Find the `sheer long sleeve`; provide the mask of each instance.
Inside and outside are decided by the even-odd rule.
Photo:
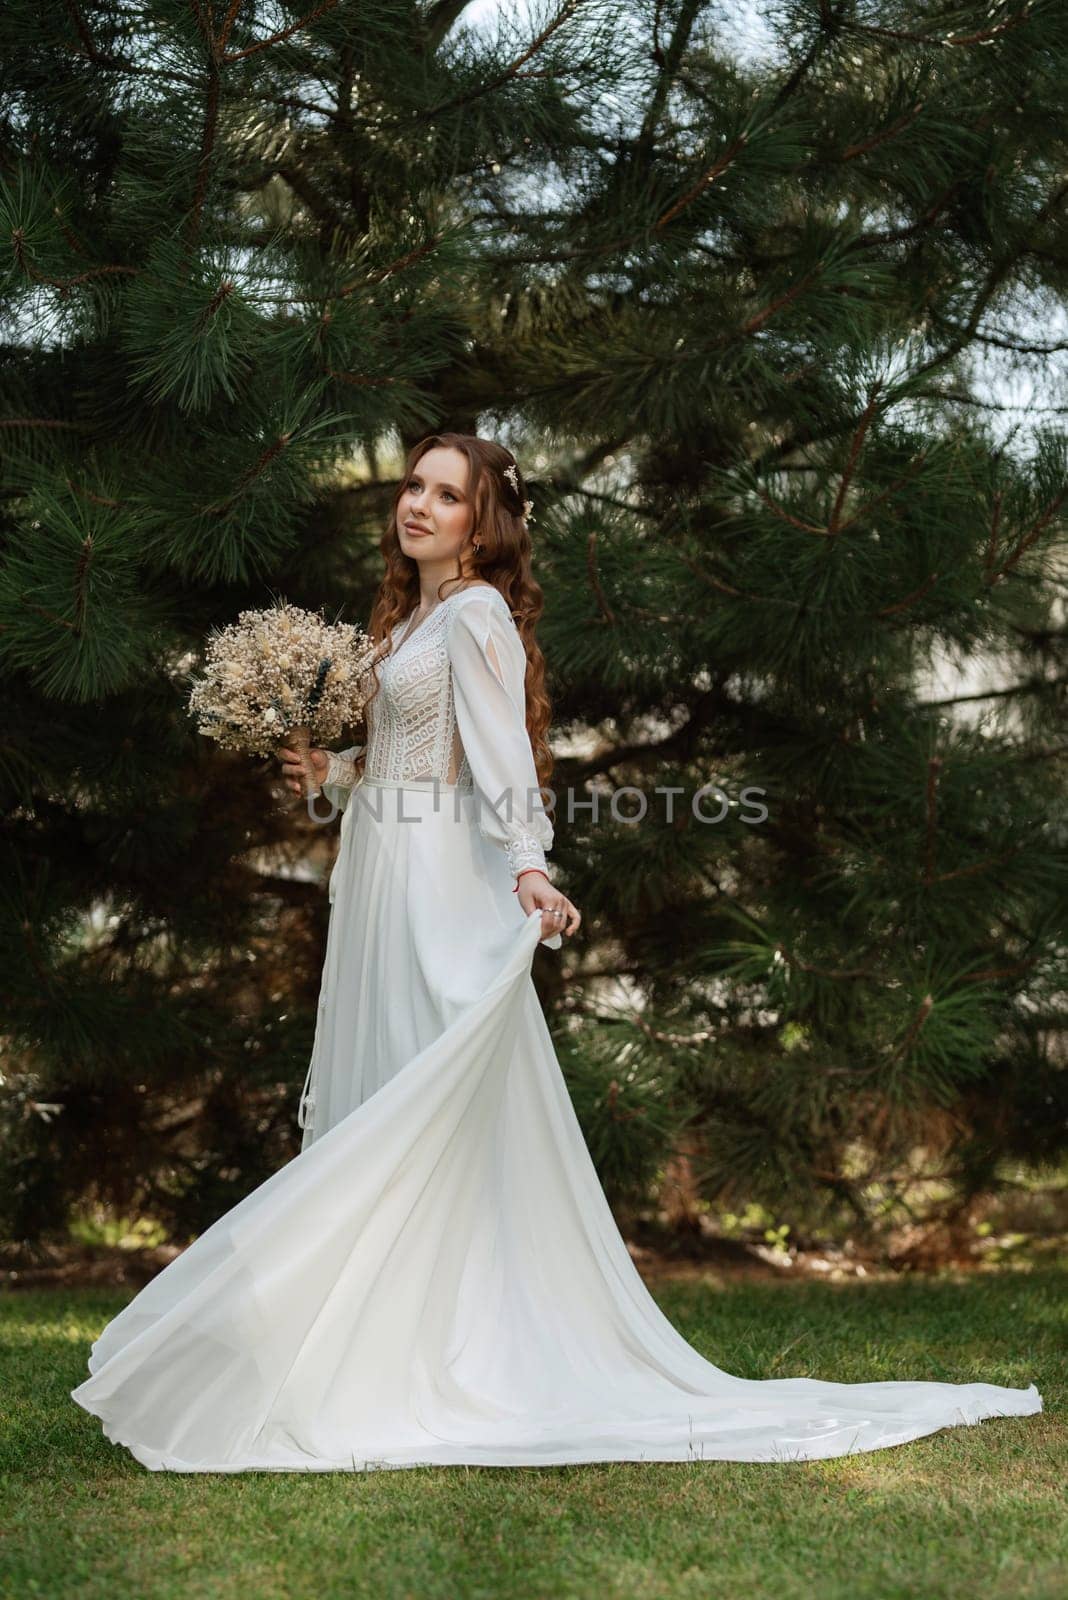
[[[339,752],[329,751],[327,773],[322,784],[322,790],[328,801],[342,811],[346,809],[355,780],[355,759],[364,749],[364,745],[356,745]]]
[[[451,666],[457,728],[475,786],[479,831],[504,849],[513,876],[530,867],[547,872],[545,852],[552,847],[554,832],[542,802],[531,744],[525,721],[525,690],[526,654],[517,629],[499,592],[473,592],[454,606],[445,642]]]

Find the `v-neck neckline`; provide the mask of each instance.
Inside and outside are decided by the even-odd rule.
[[[483,582],[478,584],[470,584],[454,591],[445,597],[412,628],[408,624],[413,613],[404,620],[405,630],[400,640],[390,654],[390,659],[395,660],[410,640],[419,630],[435,616],[457,595],[467,592],[472,589],[496,589],[495,585]]]
[[[399,642],[391,653],[394,659],[414,635],[419,631],[422,626],[430,621],[452,597],[451,594],[441,601],[413,627],[409,626],[412,617],[415,613],[411,613],[408,618],[404,619],[404,632]]]

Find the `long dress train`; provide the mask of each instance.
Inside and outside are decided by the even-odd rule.
[[[798,1460],[886,1448],[949,1426],[1042,1410],[1038,1388],[932,1381],[838,1382],[805,1378],[741,1379],[713,1365],[684,1340],[649,1295],[619,1234],[585,1147],[530,974],[542,915],[525,916],[512,889],[522,865],[544,865],[553,830],[541,806],[524,716],[524,651],[506,602],[496,590],[482,584],[454,593],[400,639],[381,666],[364,777],[352,788],[350,751],[334,758],[328,793],[343,808],[315,1042],[301,1106],[302,1152],[203,1233],[112,1320],[92,1346],[88,1377],[71,1395],[148,1469],[188,1472],[369,1470],[435,1464],[518,1466],[611,1460]]]

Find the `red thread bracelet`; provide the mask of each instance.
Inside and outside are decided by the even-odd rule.
[[[539,869],[523,869],[517,876],[517,880],[512,892],[518,892],[518,884],[522,876],[530,872],[537,872],[544,876],[546,875]]]

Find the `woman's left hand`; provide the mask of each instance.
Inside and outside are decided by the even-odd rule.
[[[525,872],[518,880],[517,896],[524,913],[529,916],[535,909],[542,909],[542,938],[550,937],[555,933],[566,935],[573,934],[581,924],[581,915],[571,901],[552,885],[547,876],[539,872]]]

